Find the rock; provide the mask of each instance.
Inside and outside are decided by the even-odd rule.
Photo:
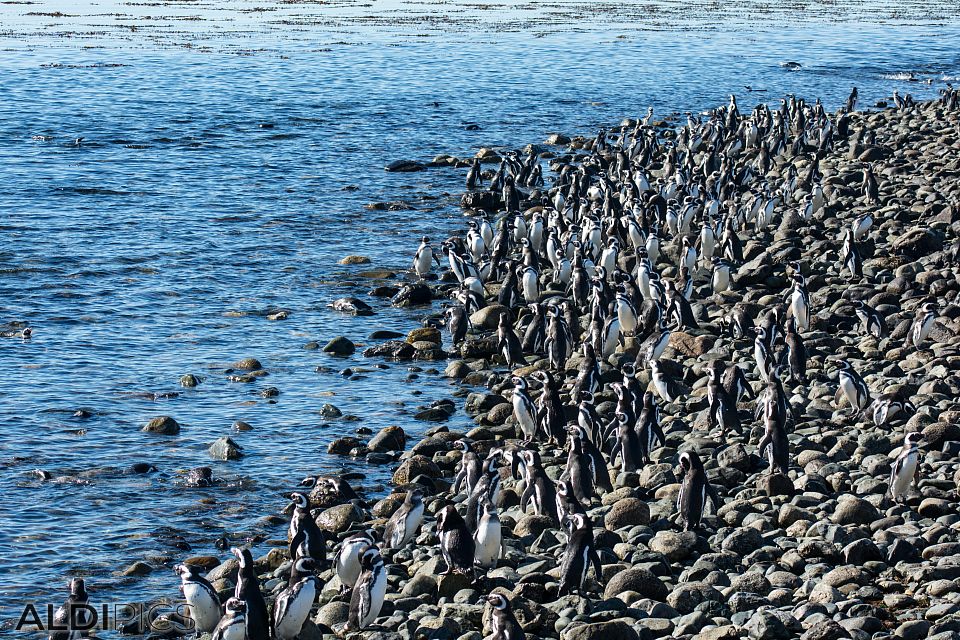
[[[546,145],[556,146],[561,145],[565,145],[570,144],[571,140],[568,136],[558,133],[549,135],[545,142]]]
[[[546,516],[534,514],[524,516],[520,519],[514,528],[514,534],[520,538],[531,536],[536,537],[540,535],[545,531],[555,526],[552,518]]]
[[[390,426],[382,428],[369,442],[367,446],[369,451],[376,452],[404,451],[406,444],[406,436],[402,428],[395,426]]]
[[[351,525],[363,521],[363,514],[353,503],[345,503],[328,508],[319,514],[316,519],[316,523],[320,528],[330,532],[338,534],[347,531]]]
[[[846,639],[850,637],[846,630],[839,624],[832,620],[823,620],[814,624],[810,627],[800,636],[800,640],[837,640]]]
[[[153,568],[148,564],[138,560],[126,568],[122,573],[123,576],[143,576],[147,575],[153,571]]]
[[[659,601],[668,598],[668,590],[666,586],[655,574],[648,570],[640,567],[634,567],[615,574],[607,583],[604,590],[604,599],[613,598],[626,591],[634,591],[644,597]]]
[[[927,227],[914,227],[895,240],[892,245],[893,252],[909,260],[916,260],[940,249],[943,242],[942,233]]]
[[[339,336],[329,341],[323,348],[323,352],[344,356],[353,354],[355,351],[355,347],[354,343],[345,337]]]
[[[737,443],[723,449],[717,456],[717,460],[720,467],[731,468],[746,472],[750,470],[751,464],[751,459],[749,454],[743,444]]]
[[[331,419],[342,417],[343,413],[339,408],[334,405],[329,403],[325,403],[321,408],[319,412],[319,415],[324,418]]]
[[[742,557],[759,548],[763,545],[763,539],[761,533],[756,529],[749,527],[742,527],[729,534],[722,542],[721,546],[722,550],[732,552]]]
[[[420,475],[426,475],[430,477],[437,478],[441,477],[441,470],[434,462],[425,456],[421,455],[414,455],[404,461],[393,474],[392,482],[396,485],[403,485],[411,483],[413,479]]]
[[[770,611],[762,610],[753,614],[745,626],[748,633],[748,637],[755,640],[790,640],[792,635],[783,622],[777,615]]]
[[[338,455],[348,455],[355,449],[363,448],[363,443],[358,439],[354,437],[343,437],[331,441],[327,450],[329,454]]]
[[[669,342],[669,346],[674,348],[679,353],[691,358],[697,358],[708,352],[713,346],[715,339],[710,336],[695,336],[683,331],[675,331],[670,334]]]
[[[697,534],[691,531],[679,532],[666,530],[658,531],[648,544],[650,550],[662,554],[671,562],[681,562],[691,556],[696,548],[698,543]]]
[[[192,374],[185,374],[179,379],[179,383],[182,387],[189,388],[193,388],[199,385],[201,382],[200,378]]]
[[[416,172],[426,170],[426,165],[412,160],[396,160],[385,166],[385,171],[390,172]]]
[[[768,496],[792,496],[795,490],[792,482],[789,477],[781,473],[768,473],[763,476],[760,482],[762,491]]]
[[[255,358],[244,358],[232,364],[230,368],[245,371],[253,371],[263,369],[261,362]]]
[[[504,313],[509,313],[508,309],[501,305],[493,304],[485,307],[471,314],[470,319],[470,323],[475,327],[490,330],[496,330],[500,320],[500,316]]]
[[[926,637],[931,625],[930,621],[922,620],[911,620],[901,623],[894,632],[894,636],[899,639],[906,640],[921,640]]]
[[[702,631],[693,637],[693,640],[736,640],[740,637],[740,633],[736,627],[732,625],[725,625]]]
[[[960,441],[960,426],[953,423],[945,422],[936,422],[923,428],[922,433],[924,437],[923,448],[929,450],[942,450],[945,443],[953,441]]]
[[[461,198],[461,207],[465,209],[480,210],[491,212],[495,212],[499,209],[501,202],[501,197],[497,194],[487,190],[481,190],[477,191],[469,191],[464,193]]]
[[[338,264],[345,265],[357,265],[370,264],[371,262],[370,258],[366,256],[358,255],[348,255],[340,260]]]
[[[459,573],[451,573],[447,575],[441,575],[438,581],[438,593],[439,597],[453,598],[456,593],[463,589],[469,589],[472,584],[472,580],[469,576]]]
[[[222,437],[218,439],[209,447],[208,452],[214,459],[223,461],[238,460],[243,457],[242,447],[238,446],[230,437]]]
[[[683,615],[693,612],[697,605],[703,602],[715,602],[720,603],[724,602],[723,594],[713,586],[704,582],[685,582],[677,585],[666,598],[667,603]]]
[[[638,525],[646,525],[650,523],[650,509],[646,502],[637,498],[625,498],[616,502],[604,518],[604,522],[607,529],[614,530],[627,526]]]
[[[396,307],[407,307],[430,304],[433,298],[432,293],[428,285],[421,283],[408,284],[403,286],[398,293],[391,298],[391,304]]]
[[[442,338],[439,330],[432,327],[424,327],[412,330],[411,330],[407,336],[407,342],[412,344],[416,342],[423,341],[439,344],[442,344]]]
[[[377,345],[370,347],[363,351],[363,357],[382,357],[395,360],[407,360],[412,359],[417,350],[410,344],[404,341],[394,340],[390,340]]]
[[[877,508],[865,500],[848,494],[839,497],[837,506],[831,518],[835,523],[845,525],[867,525],[881,518]]]
[[[145,432],[166,435],[175,435],[179,433],[181,428],[178,422],[170,416],[160,416],[150,420],[141,430]]]
[[[368,304],[355,297],[343,297],[331,302],[328,306],[337,311],[358,316],[366,316],[373,315],[373,310]]]
[[[337,626],[341,625],[347,621],[349,614],[349,603],[340,601],[331,601],[320,608],[314,618],[314,622],[319,625],[324,625],[332,629]]]
[[[561,640],[639,640],[638,633],[624,620],[609,620],[611,621],[600,622],[567,627],[561,635]]]

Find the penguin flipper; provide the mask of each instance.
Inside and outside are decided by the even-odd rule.
[[[593,566],[595,573],[597,581],[602,583],[602,567],[600,559],[598,553],[592,546],[589,551],[589,559]]]

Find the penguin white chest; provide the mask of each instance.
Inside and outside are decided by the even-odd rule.
[[[846,375],[841,375],[839,381],[841,390],[851,406],[856,409],[860,408],[861,401],[858,388],[852,378]]]
[[[891,492],[894,498],[898,498],[906,493],[915,475],[918,463],[918,454],[912,451],[904,460],[899,472],[895,476],[891,488]]]
[[[190,607],[190,616],[194,621],[199,631],[211,631],[215,628],[221,617],[219,601],[215,602],[208,592],[200,585],[195,583],[185,583],[183,587],[183,594]]]

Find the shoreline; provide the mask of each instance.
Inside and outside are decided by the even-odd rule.
[[[832,236],[847,224],[852,214],[866,208],[856,202],[857,168],[867,161],[881,165],[905,159],[898,156],[896,147],[901,141],[911,147],[916,140],[911,139],[911,129],[899,130],[902,111],[888,110],[858,114],[863,120],[854,120],[855,124],[863,124],[874,133],[891,134],[878,145],[865,145],[855,159],[849,160],[838,150],[819,163],[822,171],[825,196],[829,203],[821,219],[814,215],[814,220],[824,225],[819,230],[803,229],[793,211],[786,212],[774,207],[776,225],[771,224],[769,235],[772,237],[766,247],[758,243],[754,247],[744,246],[744,258],[733,279],[735,291],[746,289],[747,295],[738,296],[736,293],[721,296],[722,303],[705,303],[699,314],[698,330],[676,331],[670,336],[670,343],[664,357],[678,362],[680,381],[691,387],[689,400],[683,407],[663,408],[663,427],[668,445],[653,453],[656,463],[647,466],[642,473],[629,472],[613,478],[616,489],[597,501],[597,506],[590,511],[591,515],[601,518],[606,534],[597,536],[597,545],[608,552],[602,556],[606,560],[616,560],[616,562],[604,562],[604,585],[612,584],[618,574],[631,576],[623,591],[611,593],[609,598],[598,598],[595,588],[588,598],[564,601],[568,606],[555,610],[556,601],[550,602],[552,590],[556,587],[556,578],[547,571],[532,570],[521,575],[516,569],[544,562],[538,569],[546,569],[550,564],[551,553],[562,551],[561,540],[551,533],[551,528],[542,519],[544,516],[520,516],[511,502],[519,498],[517,489],[508,487],[504,493],[504,508],[500,511],[505,530],[513,531],[507,544],[509,551],[500,574],[487,574],[490,581],[484,587],[505,588],[508,584],[519,582],[515,589],[509,590],[514,607],[527,607],[522,610],[531,617],[521,620],[527,632],[545,637],[555,637],[563,631],[570,638],[591,638],[610,633],[627,634],[625,637],[632,637],[623,625],[626,625],[635,635],[639,626],[646,630],[647,637],[659,637],[710,624],[705,614],[697,623],[694,619],[682,620],[694,615],[698,610],[729,621],[730,624],[714,625],[714,629],[698,632],[701,638],[733,638],[749,632],[753,618],[763,619],[753,626],[765,625],[779,630],[782,627],[789,635],[785,638],[799,635],[798,631],[805,630],[801,623],[807,619],[826,615],[814,606],[802,620],[794,619],[795,624],[785,622],[780,615],[755,613],[765,611],[762,607],[787,604],[794,594],[781,593],[791,583],[784,578],[786,585],[775,584],[768,577],[765,582],[754,576],[755,572],[734,567],[727,569],[732,559],[743,550],[751,554],[768,546],[763,543],[776,541],[766,538],[777,529],[773,524],[785,524],[786,536],[795,543],[805,537],[819,542],[822,536],[833,536],[834,540],[826,540],[836,546],[838,539],[851,541],[841,549],[837,548],[830,553],[848,555],[846,549],[857,542],[861,526],[869,525],[862,513],[870,514],[870,520],[881,517],[880,504],[873,504],[869,499],[855,498],[855,507],[849,509],[857,512],[852,521],[835,523],[838,528],[809,535],[811,529],[816,529],[817,513],[832,518],[825,506],[833,503],[814,504],[810,499],[801,501],[799,506],[788,501],[778,491],[799,492],[798,482],[807,489],[807,493],[824,495],[852,495],[850,474],[853,469],[844,468],[842,463],[887,453],[880,449],[888,445],[891,450],[897,443],[876,433],[879,429],[863,428],[864,442],[852,441],[847,434],[848,426],[825,400],[827,390],[823,353],[831,349],[842,349],[859,354],[868,362],[873,353],[873,360],[880,361],[880,344],[873,345],[868,337],[857,344],[828,336],[831,327],[850,323],[833,309],[848,298],[861,294],[858,289],[846,288],[844,278],[829,272],[824,275],[822,285],[815,289],[811,280],[811,293],[815,308],[831,310],[826,318],[816,318],[812,323],[813,334],[807,344],[821,353],[812,357],[810,371],[819,371],[817,389],[807,389],[809,393],[817,392],[806,404],[798,402],[804,409],[815,403],[815,412],[806,420],[821,423],[816,431],[797,430],[801,443],[791,442],[793,454],[798,455],[802,451],[814,452],[806,462],[799,465],[805,472],[790,479],[795,489],[787,490],[770,480],[763,480],[766,484],[755,484],[762,480],[762,455],[755,454],[756,434],[748,429],[744,438],[736,438],[722,449],[719,442],[695,442],[697,448],[714,448],[717,458],[707,461],[708,470],[715,473],[710,477],[717,484],[727,506],[717,519],[730,526],[730,531],[718,539],[719,532],[712,536],[695,536],[692,541],[685,533],[672,536],[672,526],[666,526],[672,513],[665,512],[676,490],[676,483],[667,480],[676,479],[675,464],[672,464],[687,437],[701,426],[705,386],[697,383],[705,372],[701,360],[706,354],[722,352],[725,349],[727,354],[740,351],[739,362],[752,364],[747,344],[728,341],[723,335],[720,319],[737,304],[749,305],[754,317],[774,303],[772,298],[790,283],[785,273],[770,264],[775,260],[795,260],[794,254],[812,264],[813,260],[807,260],[813,247],[821,251],[820,258],[835,253],[841,242]],[[404,464],[394,472],[394,483],[400,487],[416,482],[417,476],[424,473],[435,476],[436,471],[443,471],[445,481],[425,483],[420,481],[435,494],[442,494],[449,484],[449,473],[455,469],[459,457],[451,445],[460,436],[470,437],[474,442],[511,444],[509,441],[501,443],[501,437],[515,433],[511,422],[513,412],[509,402],[511,383],[503,379],[503,365],[489,363],[497,348],[488,339],[472,339],[460,350],[460,355],[482,356],[449,360],[444,375],[459,380],[471,380],[488,386],[490,393],[466,396],[466,408],[478,425],[468,434],[445,431],[442,423],[434,429],[427,429],[424,438],[410,446],[396,432],[376,434],[381,441],[393,438],[392,444],[400,446],[407,454],[424,455],[426,458],[405,458]],[[895,282],[903,296],[910,292],[918,281],[911,282],[909,278],[919,274],[911,267],[933,253],[948,253],[943,233],[952,226],[959,213],[952,210],[952,205],[941,206],[945,198],[936,198],[921,210],[903,213],[898,204],[896,213],[891,210],[892,220],[897,223],[887,227],[894,232],[911,224],[911,215],[931,215],[932,218],[944,217],[932,226],[933,232],[941,235],[930,241],[925,233],[912,244],[898,241],[910,232],[893,234],[873,248],[873,257],[868,257],[865,246],[864,276],[877,284],[887,285],[887,289]],[[403,628],[413,638],[421,628],[448,634],[443,637],[476,637],[472,634],[480,629],[477,623],[484,617],[473,601],[475,598],[453,587],[464,587],[463,581],[451,580],[446,586],[443,579],[436,581],[437,595],[429,590],[415,595],[406,594],[394,602],[395,611],[409,613]],[[698,602],[691,606],[677,606],[682,594],[685,603],[701,598],[703,602],[720,602],[717,596],[722,590],[697,587],[699,590],[687,590],[678,595],[672,605],[669,599],[682,588],[679,578],[684,572],[701,575],[709,579],[715,571],[726,572],[728,585],[719,576],[713,576],[719,583],[710,583],[712,587],[732,588],[733,582],[744,589],[730,592],[753,595],[739,598],[738,607],[756,606],[745,611],[753,614],[743,624],[734,623],[733,617],[722,615],[722,607],[712,605],[698,608]],[[382,515],[371,522],[353,510],[331,505],[332,512],[320,516],[340,538],[351,534],[371,523],[378,524],[399,504],[395,497],[388,497],[371,506],[372,514]],[[439,336],[428,329],[408,336],[413,343],[408,348],[395,343],[379,343],[370,356],[384,354],[385,345],[393,345],[393,355],[410,356],[415,360],[443,361],[442,348],[433,347]],[[426,560],[423,550],[413,553],[401,551],[395,559],[399,558],[408,570],[397,574],[400,577],[390,586],[397,588],[387,593],[424,590],[429,580],[419,578],[427,574],[419,572],[430,560]],[[852,584],[865,586],[875,581],[887,579],[884,572],[896,571],[893,567],[871,565],[869,568],[860,568],[861,573],[853,577],[842,575],[840,584],[829,586],[836,591],[822,590],[825,594],[817,601],[829,614],[827,603],[838,604],[846,601],[838,600],[838,594],[847,595],[839,589]],[[956,544],[956,525],[960,518],[955,509],[941,503],[944,502],[940,485],[925,485],[930,489],[926,497],[939,502],[925,509],[931,515],[950,520],[936,540],[950,540],[946,544]],[[640,345],[626,340],[617,358],[599,365],[604,386],[619,379],[619,371],[624,361],[633,359]],[[257,561],[262,569],[270,569],[261,575],[266,592],[275,591],[284,570],[283,559],[273,552]],[[219,580],[223,592],[231,591],[229,575],[235,570],[235,560],[211,568],[217,580],[212,580],[216,586]],[[325,617],[321,623],[333,622],[327,626],[334,627],[345,612],[336,600],[328,599],[320,613]],[[662,607],[651,605],[646,615],[631,618],[633,612],[642,611],[637,603],[645,600],[665,601],[677,616],[667,617],[651,615],[653,611],[670,613]],[[609,420],[615,407],[615,397],[608,391],[597,392],[597,412]],[[661,266],[664,278],[673,278],[675,269],[667,265],[675,261],[673,254],[679,248],[664,242]],[[548,473],[560,472],[565,454],[556,451],[544,452],[544,466]],[[723,549],[725,552],[715,562],[703,561],[715,567],[709,570],[702,566],[698,570],[693,560],[700,553]],[[920,125],[934,112],[929,103],[919,104],[918,111],[909,111]],[[538,358],[535,363],[518,371],[525,376],[550,367],[545,358]],[[896,313],[903,318],[892,326],[902,334],[905,321],[909,330],[908,309],[898,309]],[[954,390],[937,388],[932,384],[922,395],[933,397],[946,396]],[[489,311],[476,324],[484,326],[488,332],[496,327],[492,316],[498,315]],[[355,453],[361,443],[331,443],[331,448]],[[943,358],[949,361],[951,354],[930,357],[927,361],[916,360],[914,369],[940,365],[932,364],[931,360]],[[960,434],[941,428],[940,444],[960,439]],[[883,171],[876,172],[878,178],[903,182],[903,172],[891,172],[887,175]],[[565,370],[567,373],[578,370],[583,358],[570,357]],[[839,465],[841,468],[833,473],[847,476],[837,478],[832,473],[824,476],[816,472],[830,465]],[[440,500],[428,500],[428,520],[435,514]],[[524,206],[521,199],[521,209],[527,217],[537,212],[538,205]],[[760,564],[777,562],[769,553],[756,555]],[[956,131],[950,133],[945,125],[941,138],[954,139],[953,148],[957,148]],[[803,532],[806,535],[790,535],[791,526],[796,534],[801,528],[797,523],[810,522],[810,528]],[[436,536],[428,535],[424,540],[427,548],[436,551]],[[308,628],[302,638],[317,638],[321,628]],[[818,293],[822,287],[829,306],[815,304]],[[832,207],[843,207],[842,218],[834,216],[831,220],[828,213]],[[943,420],[922,424],[923,420],[914,420],[914,425],[923,427],[945,423]],[[661,587],[654,586],[651,575],[664,589],[676,582],[676,589],[663,593]],[[531,554],[524,555],[523,550],[531,544],[536,559],[528,563]],[[876,471],[884,466],[878,457],[869,464]],[[755,527],[745,522],[749,514],[760,514],[752,522],[759,523]],[[958,333],[939,334],[937,340],[955,338]],[[957,110],[943,116],[948,125],[950,114],[956,126]],[[496,300],[497,287],[488,285],[487,292]],[[440,300],[448,290],[435,290],[431,294]],[[921,285],[933,287],[937,282],[949,280],[948,276]],[[575,161],[581,154],[557,154],[560,158],[568,157]],[[895,254],[885,260],[883,244]],[[402,600],[418,599],[414,602],[402,602],[403,605],[414,605],[409,611],[400,606]],[[804,556],[804,560],[832,556],[829,554]],[[944,292],[956,294],[957,289],[944,284]],[[959,174],[956,167],[945,170],[952,173],[954,182]],[[947,304],[940,304],[940,309],[950,306],[953,299],[943,296]],[[918,150],[916,156],[930,162],[929,156]],[[638,371],[638,380],[644,387],[648,381]],[[578,622],[594,627],[580,632]],[[658,174],[655,168],[649,172],[649,178],[655,180]],[[803,556],[797,549],[800,547],[781,546],[784,549],[796,551],[798,555]],[[450,599],[451,602],[437,602],[435,595]],[[910,528],[909,519],[895,525]],[[571,617],[560,615],[572,608],[575,612]],[[905,517],[906,513],[896,512],[888,517]],[[800,163],[798,168],[801,174],[809,164]],[[411,629],[407,622],[416,620],[417,628]],[[374,450],[372,453],[385,453],[396,449]],[[882,560],[864,560],[864,564],[870,562],[885,564]],[[325,589],[321,597],[321,603],[331,590]],[[917,402],[918,410],[931,404]],[[446,412],[445,406],[434,407],[437,411]],[[956,197],[956,183],[949,193]],[[365,635],[364,637],[392,637],[381,633],[379,636]],[[839,566],[831,571],[850,565],[833,562]],[[508,486],[513,484],[509,477],[503,479]],[[920,391],[928,380],[916,385]],[[483,589],[476,590],[476,596],[484,595]],[[758,486],[748,490],[748,481]],[[825,620],[816,620],[815,625],[824,625]],[[626,271],[634,271],[628,260]],[[837,145],[840,148],[849,140],[842,140]],[[883,304],[892,305],[887,295]],[[874,491],[866,491],[863,495],[876,495]],[[409,584],[417,583],[418,587],[407,589]],[[545,176],[548,186],[553,175]],[[722,596],[731,607],[727,593]],[[416,611],[424,614],[418,618],[413,615]],[[811,243],[810,247],[803,246],[803,240]],[[929,419],[929,413],[917,413]],[[902,367],[904,376],[911,372]],[[865,487],[876,489],[867,481]],[[889,621],[876,617],[885,625]],[[568,375],[567,383],[576,378]],[[941,322],[941,331],[948,331]],[[450,338],[443,336],[443,345]],[[606,595],[607,587],[599,588]],[[453,410],[460,411],[459,402]],[[625,615],[614,618],[612,613]],[[725,313],[713,313],[724,308]],[[957,315],[942,320],[954,320]],[[591,143],[589,136],[582,141]],[[424,532],[431,528],[425,523]],[[645,594],[639,587],[650,590]],[[874,230],[881,226],[877,220]],[[896,355],[915,355],[899,352]],[[391,618],[399,622],[395,613]],[[634,592],[628,597],[617,597]],[[614,599],[622,604],[611,604]],[[895,264],[899,255],[901,264]],[[827,264],[837,260],[824,260]],[[915,506],[924,510],[919,502]],[[731,616],[744,611],[731,612]],[[612,135],[617,127],[610,128]],[[601,528],[596,518],[595,526]],[[858,548],[858,553],[868,553]],[[784,237],[777,239],[777,232]],[[703,287],[702,281],[695,288]],[[503,406],[510,406],[509,413]],[[812,595],[807,602],[814,602]],[[771,250],[779,244],[777,251]],[[896,593],[895,589],[885,593]],[[815,474],[821,477],[811,479]],[[800,477],[807,477],[802,483]],[[755,536],[751,531],[759,531]],[[904,604],[906,599],[896,604]],[[618,549],[618,545],[627,545]]]

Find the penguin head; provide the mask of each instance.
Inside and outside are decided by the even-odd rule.
[[[225,606],[227,612],[238,614],[242,614],[246,613],[247,606],[245,602],[239,598],[231,597],[226,601]]]
[[[520,391],[524,391],[528,388],[528,384],[524,378],[520,376],[513,376],[511,379],[515,389]]]
[[[299,509],[309,509],[309,499],[307,495],[299,492],[292,492],[289,497],[292,503]]]
[[[69,584],[71,595],[76,599],[85,599],[88,595],[85,589],[85,583],[83,578],[76,577],[71,579]]]
[[[185,564],[177,564],[174,569],[175,573],[183,579],[187,579],[191,577],[198,576],[200,572],[200,568],[195,565]]]
[[[904,445],[908,447],[918,446],[923,440],[923,434],[918,432],[912,432],[907,434],[904,438]]]
[[[313,575],[317,568],[316,561],[310,557],[299,557],[295,563],[295,571],[301,576]]]
[[[379,548],[374,545],[368,545],[360,552],[360,564],[365,569],[372,569],[378,565],[383,566],[383,560]]]
[[[937,308],[937,304],[933,302],[926,302],[922,307],[922,311],[925,313],[929,313],[936,312]]]
[[[426,245],[430,243],[430,240],[428,236],[422,236],[421,241],[422,244]]]
[[[506,597],[499,593],[492,593],[487,596],[487,602],[495,609],[501,611],[508,611],[510,608],[510,604]]]
[[[230,550],[237,558],[241,569],[252,568],[253,562],[252,555],[249,549],[242,549],[235,547]]]

